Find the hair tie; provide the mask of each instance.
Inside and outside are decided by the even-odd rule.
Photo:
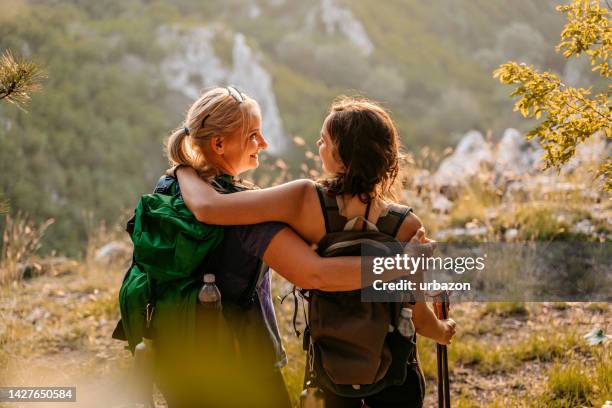
[[[185,128],[183,129],[186,136],[187,134],[187,137],[190,133],[188,128],[187,127],[183,127]]]

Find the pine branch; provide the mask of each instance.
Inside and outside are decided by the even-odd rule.
[[[9,49],[0,58],[0,101],[5,99],[21,108],[30,101],[30,93],[37,91],[41,88],[41,82],[46,76],[37,65],[31,62],[15,58]]]

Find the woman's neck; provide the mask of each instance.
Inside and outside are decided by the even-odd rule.
[[[226,177],[233,181],[236,176],[232,174],[222,167],[213,165],[212,163],[208,163],[202,168],[196,169],[200,176],[207,179],[218,177]]]
[[[234,177],[238,176],[238,172],[236,172],[230,164],[222,157],[218,155],[205,155],[205,159],[207,168],[210,169],[210,173],[215,176],[224,174]]]

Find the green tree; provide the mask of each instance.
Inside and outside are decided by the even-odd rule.
[[[37,93],[27,105],[28,113],[9,104],[0,103],[0,190],[10,202],[11,212],[21,211],[31,216],[35,224],[51,218],[57,220],[45,234],[40,253],[56,250],[70,256],[82,255],[93,227],[103,220],[111,224],[123,217],[123,211],[134,207],[139,195],[148,192],[167,164],[161,146],[167,131],[182,119],[182,112],[164,99],[169,93],[155,71],[160,53],[155,41],[156,31],[162,20],[151,17],[151,8],[132,8],[122,11],[130,1],[121,2],[120,14],[99,19],[66,0],[28,4],[21,14],[0,23],[0,50],[9,49],[33,56],[42,63],[49,77],[44,83],[44,92]],[[0,228],[6,223],[2,218]]]
[[[576,147],[597,133],[602,133],[608,138],[612,138],[612,108],[610,101],[612,85],[608,85],[608,89],[594,93],[592,88],[578,88],[567,86],[552,72],[539,72],[532,66],[511,61],[501,65],[492,75],[504,84],[519,85],[510,95],[518,98],[513,109],[520,112],[524,117],[532,117],[539,119],[544,114],[544,120],[534,129],[527,133],[527,138],[537,138],[545,151],[544,161],[546,168],[559,168],[573,157],[576,151]],[[573,0],[571,4],[557,6],[557,10],[566,14],[567,22],[561,34],[561,40],[556,48],[557,52],[562,52],[565,58],[578,57],[584,53],[589,57],[594,72],[607,79],[612,73],[609,63],[612,52],[612,31],[608,18],[610,10],[602,6],[599,0]],[[598,176],[604,178],[604,190],[612,191],[612,158],[608,157],[598,170]]]

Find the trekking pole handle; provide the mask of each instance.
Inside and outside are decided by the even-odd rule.
[[[449,303],[449,297],[447,292],[443,291],[437,295],[434,299],[434,308],[435,314],[438,319],[448,319]]]
[[[448,318],[449,306],[449,298],[448,294],[445,290],[441,295],[442,312],[442,316],[443,320]]]

